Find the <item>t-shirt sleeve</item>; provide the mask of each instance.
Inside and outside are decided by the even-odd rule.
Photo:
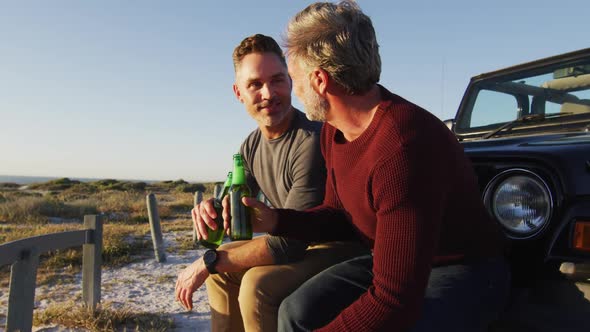
[[[251,191],[251,195],[256,198],[260,190],[260,188],[252,172],[252,160],[253,156],[249,148],[248,140],[244,141],[240,147],[240,151],[239,152],[242,156],[244,163],[244,169],[247,183]]]
[[[324,196],[326,171],[325,170],[324,160],[319,147],[319,134],[310,134],[305,139],[294,152],[292,156],[292,162],[291,175],[293,183],[283,207],[288,209],[303,210],[319,205],[322,201]],[[291,238],[271,236],[267,241],[267,245],[275,260],[275,264],[281,264],[293,262],[302,259],[309,242]]]
[[[313,134],[305,138],[305,139],[294,152],[292,158],[292,166],[290,170],[292,181],[292,186],[289,192],[283,208],[299,210],[304,210],[319,205],[322,201],[324,196],[326,172],[324,160],[319,147],[319,135]]]

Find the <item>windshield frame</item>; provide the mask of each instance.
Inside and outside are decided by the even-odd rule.
[[[494,131],[517,118],[531,114],[529,98],[536,96],[550,98],[552,89],[527,85],[522,86],[522,94],[517,93],[519,81],[526,80],[539,76],[553,73],[558,69],[578,67],[583,65],[590,69],[590,48],[578,51],[535,61],[480,75],[473,77],[464,95],[457,113],[453,122],[453,130],[460,139],[478,138]],[[518,106],[515,112],[515,119],[471,127],[470,123],[473,109],[480,91],[487,90],[498,92],[503,92],[504,87],[508,92],[511,84],[516,90],[507,93],[515,97]],[[569,131],[587,127],[590,120],[590,113],[572,114],[568,117],[564,112],[564,116],[547,118],[542,121],[534,121],[530,123],[519,124],[498,136],[527,135],[542,131]],[[568,96],[571,91],[554,90],[554,95],[559,96],[564,100],[575,96]],[[590,87],[586,87],[580,90],[589,91]],[[546,99],[545,102],[554,100]],[[585,71],[582,75],[588,75]]]

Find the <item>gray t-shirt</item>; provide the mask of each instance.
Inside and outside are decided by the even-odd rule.
[[[320,149],[320,138],[321,123],[308,120],[302,112],[295,110],[290,128],[278,138],[269,140],[264,137],[259,128],[252,132],[243,143],[240,150],[245,162],[245,168],[248,184],[254,196],[261,191],[273,207],[303,210],[320,204],[324,196],[326,172],[324,161]],[[267,245],[277,265],[297,260],[303,257],[307,244],[302,242],[280,237],[270,236],[267,241]]]

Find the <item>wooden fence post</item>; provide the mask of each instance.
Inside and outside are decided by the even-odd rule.
[[[6,327],[6,331],[17,331],[26,332],[32,330],[32,321],[34,305],[34,300],[36,285],[37,268],[39,263],[39,253],[36,247],[33,247],[29,250],[23,251],[20,259],[12,264],[11,269],[11,275],[9,291],[8,313]]]
[[[160,224],[160,220],[158,212],[156,199],[155,194],[151,193],[146,197],[151,233],[152,237],[156,260],[161,263],[166,261],[166,257],[165,250],[162,237],[162,233]]]
[[[203,198],[203,192],[201,191],[196,191],[194,195],[194,199],[193,206],[196,206],[201,203],[201,202]],[[193,232],[192,236],[193,242],[196,242],[197,240],[197,232],[193,221]],[[192,222],[192,217],[191,220]]]
[[[219,198],[223,189],[223,185],[221,184],[216,184],[214,187],[214,196],[212,197]]]
[[[82,298],[86,305],[94,312],[101,298],[101,277],[102,255],[103,221],[101,216],[93,215],[84,215],[84,225],[86,229],[93,229],[92,238],[86,240],[87,244],[83,244],[82,287]]]

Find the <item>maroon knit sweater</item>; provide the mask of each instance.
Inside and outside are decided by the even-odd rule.
[[[279,224],[274,233],[307,240],[340,240],[360,237],[373,251],[373,286],[320,331],[404,331],[418,319],[430,271],[433,266],[472,261],[501,254],[502,236],[497,226],[488,217],[482,204],[473,169],[460,144],[443,123],[430,113],[380,87],[382,100],[369,127],[355,141],[347,142],[340,131],[328,124],[323,126],[321,144],[328,172],[325,199],[322,205],[306,211],[279,210]]]

